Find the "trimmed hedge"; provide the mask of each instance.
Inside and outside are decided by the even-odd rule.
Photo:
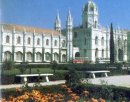
[[[105,99],[117,100],[115,101],[118,102],[119,102],[119,99],[122,98],[122,99],[126,98],[127,101],[126,102],[129,100],[130,102],[130,88],[123,87],[119,87],[111,85],[110,86],[104,85],[99,85],[85,84],[80,84],[76,86],[72,86],[73,91],[74,91],[79,94],[82,93],[83,90],[88,90],[90,94],[89,93],[89,97],[99,98],[101,97]]]

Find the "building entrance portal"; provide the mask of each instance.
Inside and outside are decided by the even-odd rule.
[[[80,57],[80,53],[78,52],[76,52],[75,55],[75,57]]]

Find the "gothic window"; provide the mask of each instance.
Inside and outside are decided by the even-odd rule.
[[[57,40],[55,40],[54,43],[55,46],[57,46]]]
[[[77,38],[77,32],[74,32],[74,38]]]
[[[46,45],[49,45],[49,39],[46,39]]]
[[[59,55],[56,53],[54,53],[54,60],[57,61],[59,60]]]
[[[32,38],[28,37],[27,42],[29,45],[31,43],[31,39]]]
[[[104,58],[104,49],[102,49],[102,58]]]
[[[40,39],[38,37],[37,41],[37,45],[40,45]]]
[[[104,37],[102,37],[101,41],[101,45],[104,46]]]
[[[96,35],[95,40],[95,45],[98,45],[98,37]]]
[[[92,10],[93,12],[94,8],[91,4],[90,9],[91,12]]]
[[[40,52],[37,52],[36,55],[36,59],[37,61],[41,61],[42,57],[40,56],[42,56]]]
[[[51,55],[47,52],[45,55],[45,59],[48,61],[52,60],[51,59]]]
[[[32,61],[32,57],[33,59],[32,55],[32,54],[33,53],[29,52],[27,54],[27,59],[28,61]]]
[[[11,60],[12,56],[11,52],[7,51],[4,53],[4,59],[7,60]]]
[[[21,37],[19,35],[17,39],[17,44],[20,44],[21,42]]]
[[[6,43],[9,43],[10,42],[10,38],[7,34],[6,39]]]
[[[63,40],[62,43],[62,47],[65,47],[65,40]]]
[[[64,53],[62,56],[62,62],[66,62],[66,55]]]
[[[22,61],[23,57],[21,52],[17,52],[16,55],[16,60],[21,61]]]
[[[96,48],[95,53],[95,57],[98,58],[98,48]]]

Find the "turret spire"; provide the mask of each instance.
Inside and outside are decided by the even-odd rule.
[[[72,32],[73,28],[73,21],[70,10],[69,11],[67,17],[66,25],[67,33],[66,31],[67,38],[66,36],[67,46],[67,61],[69,61],[73,59],[73,30]]]
[[[59,14],[58,12],[56,17],[55,24],[55,30],[59,31],[60,33],[61,31],[61,21],[59,15]]]
[[[73,25],[73,21],[70,10],[68,12],[67,20],[67,24],[65,25],[72,27]]]

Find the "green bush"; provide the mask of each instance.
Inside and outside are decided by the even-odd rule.
[[[2,69],[5,70],[12,70],[10,69],[14,68],[14,62],[10,60],[5,60],[2,64]]]
[[[65,77],[66,83],[67,85],[72,86],[80,83],[81,76],[80,78],[79,74],[75,69],[71,68],[72,69],[69,69],[68,73],[66,73]]]

